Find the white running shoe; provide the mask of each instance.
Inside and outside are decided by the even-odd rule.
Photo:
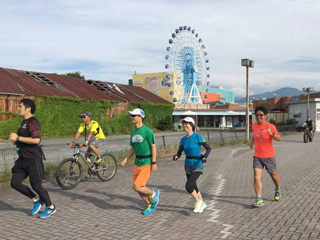
[[[196,213],[200,213],[204,210],[201,209],[202,203],[204,201],[198,200],[199,201],[195,202],[194,211],[192,212]]]
[[[202,213],[204,209],[208,208],[207,207],[207,205],[203,200],[201,206],[201,211],[200,212]]]

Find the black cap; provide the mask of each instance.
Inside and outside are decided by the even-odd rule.
[[[90,118],[91,114],[89,111],[85,111],[78,116],[82,118],[84,118],[82,117],[89,116]]]

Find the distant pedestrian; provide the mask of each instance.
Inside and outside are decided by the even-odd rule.
[[[15,163],[14,167],[12,169],[11,187],[33,200],[33,208],[30,214],[33,215],[37,214],[43,205],[46,204],[45,211],[39,214],[38,217],[43,218],[49,217],[51,215],[56,212],[56,208],[52,203],[46,189],[42,187],[42,182],[44,175],[43,152],[39,144],[41,140],[41,128],[39,122],[33,115],[36,109],[36,106],[33,100],[29,99],[22,99],[19,104],[18,109],[18,113],[23,119],[18,129],[17,133],[10,133],[9,139],[16,145],[16,150],[19,156]],[[32,189],[38,194],[38,196],[27,186],[21,183],[29,176]]]
[[[153,191],[146,187],[146,185],[151,173],[157,171],[156,154],[156,150],[155,139],[153,131],[142,123],[145,118],[145,112],[141,109],[137,108],[132,111],[127,112],[131,115],[132,124],[135,124],[136,129],[131,132],[130,142],[131,148],[127,156],[121,161],[120,165],[123,166],[126,164],[127,160],[131,158],[135,154],[136,156],[134,164],[133,173],[133,188],[147,204],[147,208],[142,211],[142,214],[147,215],[155,211],[157,206],[159,202],[160,190],[155,190]]]
[[[194,208],[194,213],[202,213],[207,206],[203,200],[201,193],[196,183],[198,179],[203,172],[203,163],[205,163],[207,158],[211,151],[211,148],[200,134],[195,133],[195,123],[192,117],[187,117],[181,120],[183,127],[187,135],[183,137],[180,142],[179,147],[177,154],[173,156],[173,160],[175,161],[179,159],[183,151],[184,151],[186,155],[185,164],[185,170],[187,179],[186,186],[186,190],[191,194],[194,199],[195,203]],[[201,154],[201,146],[205,146],[206,152],[204,155]]]
[[[256,118],[258,122],[252,125],[253,139],[250,145],[250,148],[253,148],[255,144],[255,150],[253,159],[254,181],[254,187],[256,195],[256,199],[252,206],[253,207],[259,207],[264,205],[264,202],[262,198],[262,188],[261,177],[263,168],[265,168],[271,177],[275,185],[275,191],[274,200],[278,202],[281,196],[280,183],[280,178],[276,170],[276,164],[275,151],[273,145],[273,138],[277,141],[281,141],[281,136],[274,125],[270,123],[265,120],[267,116],[267,109],[262,106],[257,106],[255,111]]]

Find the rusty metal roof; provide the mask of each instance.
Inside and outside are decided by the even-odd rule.
[[[71,95],[61,90],[47,85],[43,83],[39,82],[27,74],[23,71],[15,70],[14,69],[0,68],[0,93],[10,94],[27,95],[46,95],[53,96],[51,95],[66,96]]]
[[[108,93],[113,96],[118,98],[120,100],[118,101],[139,102],[151,102],[156,103],[173,104],[169,102],[150,92],[140,87],[133,86],[115,83],[105,82],[92,80],[88,80],[88,83],[100,90]]]
[[[115,100],[119,100],[115,98],[98,90],[94,87],[90,85],[84,80],[78,78],[67,76],[54,74],[42,73],[41,74],[61,87],[67,91],[74,97],[87,98],[96,99]]]
[[[171,103],[144,89],[139,87],[113,83],[91,80],[86,81],[78,78],[62,75],[19,70],[4,68],[0,68],[0,94],[32,95],[45,96],[65,96],[85,98],[111,100],[125,102],[148,102],[170,104]]]
[[[150,102],[157,103],[170,104],[174,104],[160,97],[145,89],[141,87],[136,86],[124,85],[123,85],[124,87],[129,89],[149,100]]]

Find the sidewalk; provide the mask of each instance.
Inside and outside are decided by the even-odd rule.
[[[305,144],[302,140],[302,133],[283,137],[283,141],[275,144],[278,171],[281,179],[282,197],[279,202],[273,202],[274,186],[266,171],[263,172],[263,194],[265,206],[252,210],[250,206],[254,200],[252,161],[253,150],[243,145],[239,146],[229,146],[213,150],[204,168],[204,174],[200,177],[199,186],[208,207],[201,215],[192,213],[194,202],[185,189],[185,176],[182,159],[174,163],[171,158],[158,160],[159,171],[152,174],[149,183],[149,188],[161,190],[160,203],[156,212],[144,217],[140,212],[144,206],[137,193],[132,190],[132,167],[119,168],[115,177],[109,182],[100,182],[97,178],[82,181],[77,188],[68,191],[60,189],[54,180],[45,184],[53,201],[57,207],[57,212],[49,218],[44,220],[27,216],[31,203],[27,198],[9,188],[0,189],[0,225],[1,239],[154,239],[289,239],[320,239],[320,173],[320,150],[319,146],[320,136],[316,134],[314,142]]]

